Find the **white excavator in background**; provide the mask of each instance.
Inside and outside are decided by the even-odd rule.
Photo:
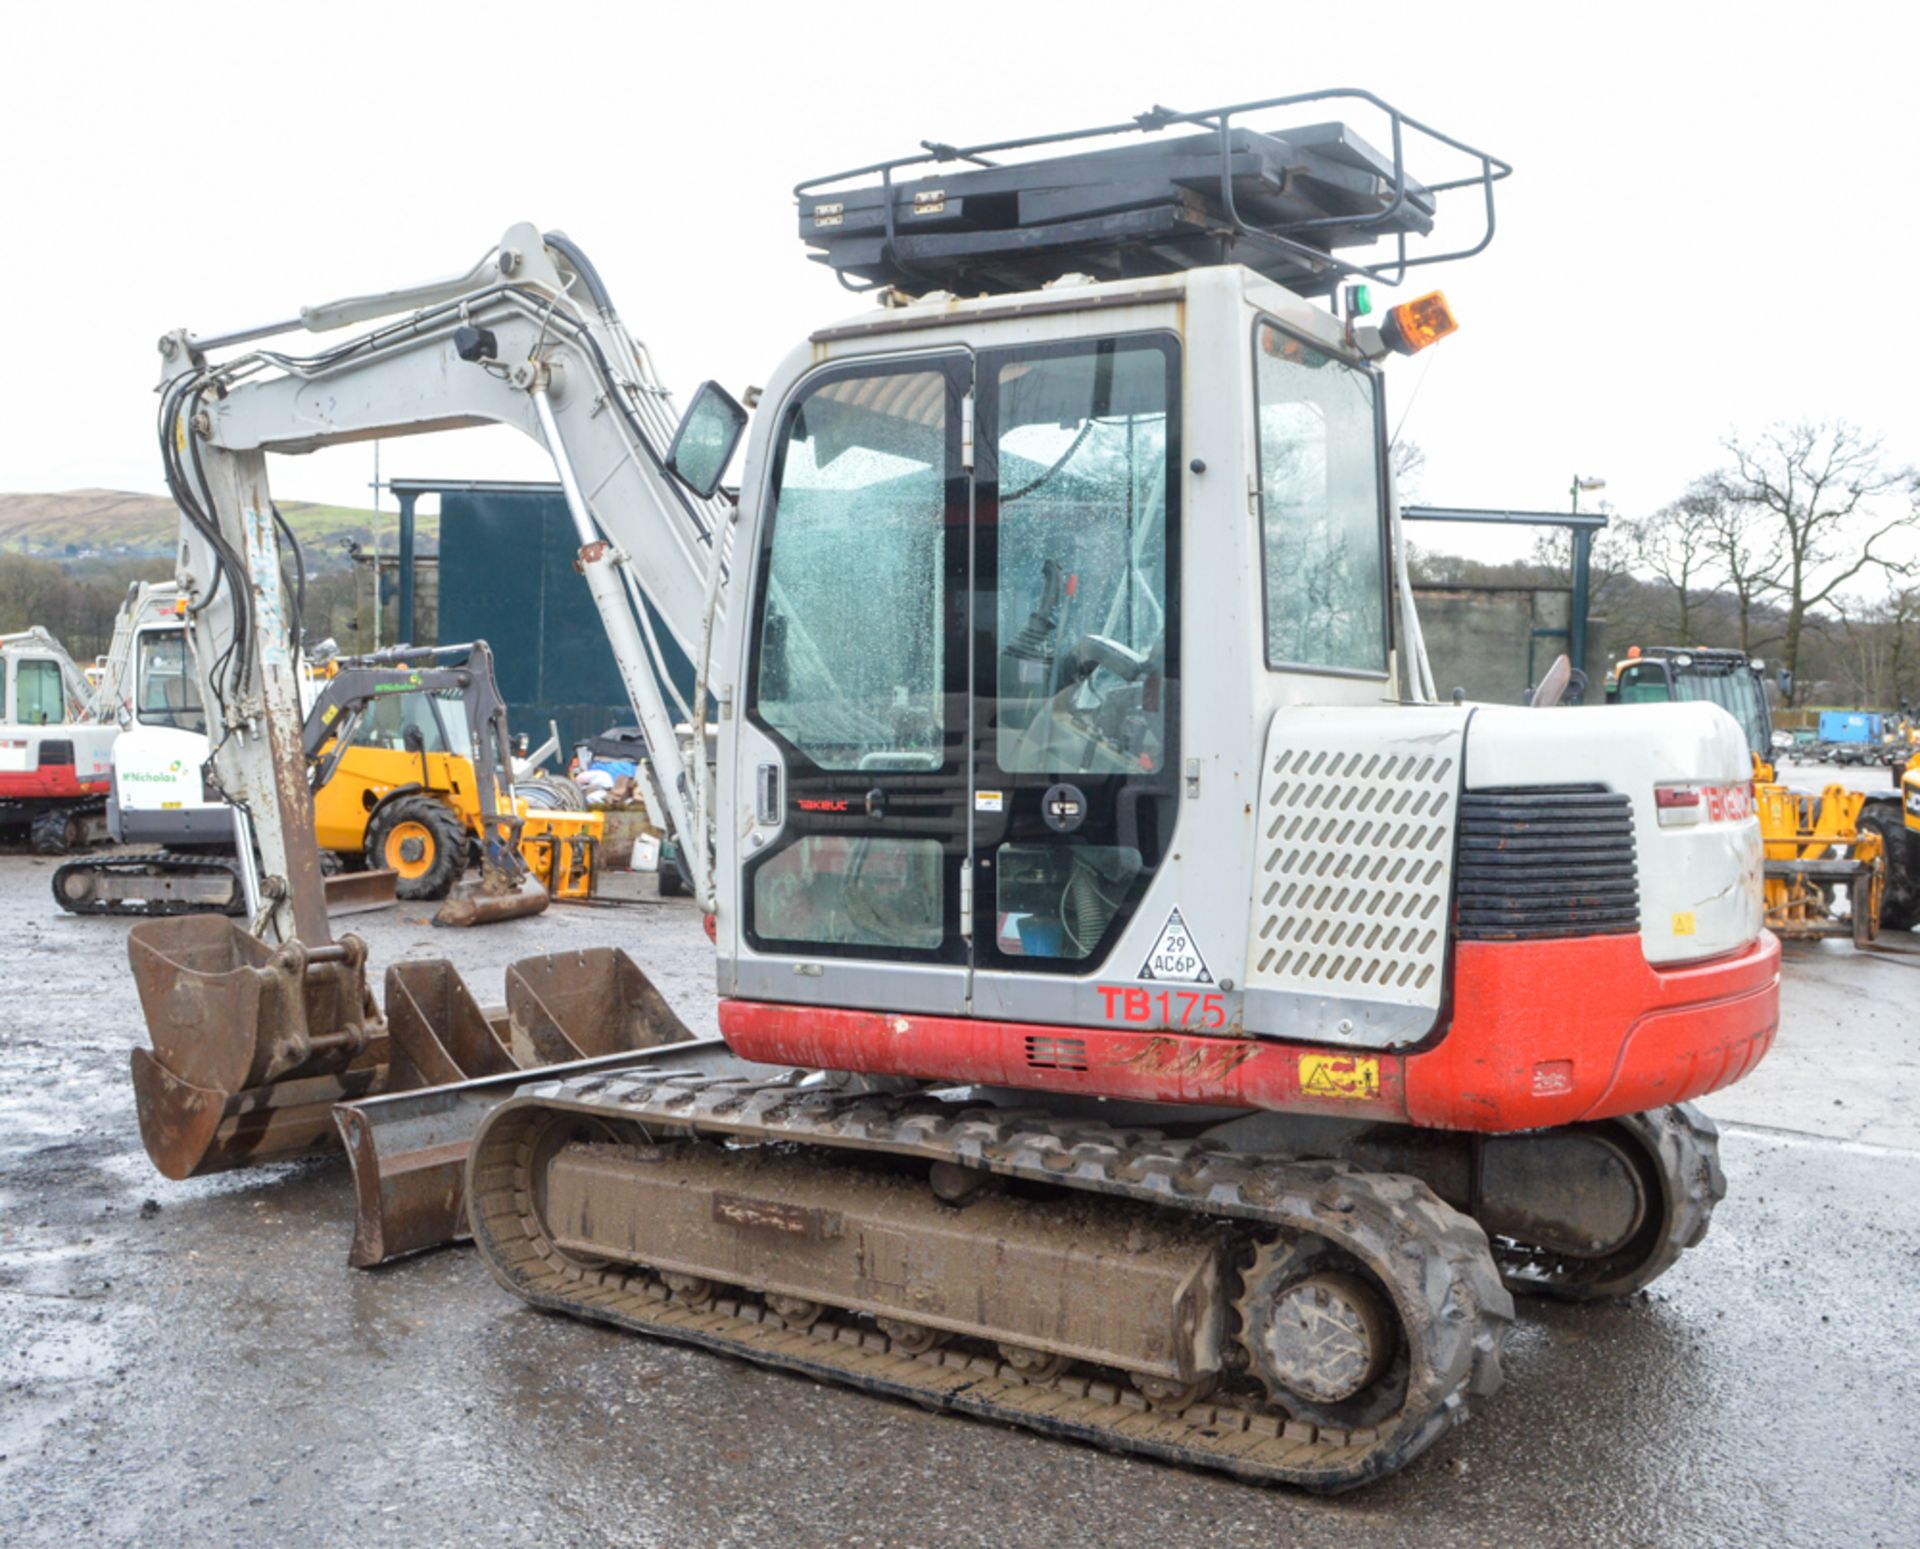
[[[39,854],[62,854],[105,837],[104,815],[110,782],[110,755],[118,729],[95,689],[61,644],[45,628],[36,626],[0,637],[0,831],[25,836]]]
[[[161,442],[182,516],[182,574],[219,784],[260,833],[261,936],[210,919],[143,923],[129,940],[154,1048],[134,1055],[148,1150],[176,1174],[317,1144],[316,1093],[339,1095],[366,1219],[396,1197],[450,1199],[501,1282],[529,1302],[885,1394],[1240,1476],[1337,1490],[1382,1477],[1421,1452],[1497,1385],[1514,1290],[1587,1300],[1641,1288],[1700,1240],[1723,1188],[1712,1126],[1685,1101],[1743,1076],[1776,1033],[1779,945],[1761,928],[1760,842],[1740,728],[1714,705],[1656,704],[1606,715],[1435,702],[1389,476],[1385,364],[1453,331],[1437,294],[1372,315],[1368,288],[1486,245],[1503,164],[1363,93],[1331,91],[913,156],[801,187],[801,235],[843,280],[884,303],[805,336],[758,395],[736,500],[720,486],[750,416],[713,382],[679,416],[591,262],[567,236],[514,225],[477,267],[443,282],[332,302],[252,330],[162,339]],[[663,1017],[637,969],[555,965],[501,1022],[443,973],[428,1004],[390,970],[384,1020],[366,985],[364,946],[329,937],[300,750],[295,649],[265,455],[490,422],[516,427],[550,452],[579,534],[578,564],[660,772],[656,785],[715,940],[722,1041],[684,1038],[526,1077],[444,1053],[613,1017]],[[1249,115],[1338,101],[1382,116],[1386,152],[1339,123],[1249,127]],[[368,1133],[427,1123],[407,1175],[368,1181]],[[699,669],[690,703],[674,703],[643,598]],[[1451,194],[1486,214],[1477,246],[1425,250]],[[375,325],[303,355],[259,340]],[[1452,156],[1462,171],[1416,179],[1408,146]],[[720,728],[714,765],[673,731],[708,721]],[[416,1093],[450,1062],[477,1081]]]
[[[107,809],[107,828],[116,844],[197,848],[233,844],[231,809],[205,792],[202,771],[207,755],[206,721],[190,656],[184,594],[173,582],[136,582],[123,603],[98,686],[104,713],[112,716],[122,730],[112,749],[113,786]]]

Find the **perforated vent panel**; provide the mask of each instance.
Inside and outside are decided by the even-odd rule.
[[[1434,709],[1282,711],[1270,732],[1259,803],[1248,964],[1249,1009],[1279,1016],[1287,1025],[1259,1028],[1276,1034],[1380,1046],[1417,1040],[1430,1026],[1442,996],[1465,711]]]

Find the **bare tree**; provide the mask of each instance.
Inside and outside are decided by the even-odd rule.
[[[1712,579],[1721,564],[1713,523],[1722,496],[1710,480],[1697,480],[1677,499],[1648,516],[1624,525],[1621,533],[1633,567],[1652,574],[1671,589],[1675,615],[1672,639],[1679,644],[1696,643],[1700,637],[1700,604],[1713,593]]]
[[[1733,466],[1714,477],[1726,506],[1760,515],[1774,531],[1761,546],[1768,575],[1764,585],[1781,593],[1786,613],[1782,644],[1784,663],[1797,680],[1798,658],[1810,611],[1828,604],[1845,585],[1870,567],[1900,573],[1906,568],[1875,547],[1910,519],[1906,512],[1889,514],[1882,498],[1913,481],[1912,472],[1887,467],[1879,440],[1847,422],[1776,424],[1751,442],[1728,439]],[[1748,610],[1742,606],[1743,634]]]
[[[1389,460],[1398,496],[1402,502],[1410,501],[1418,491],[1420,478],[1426,463],[1426,455],[1417,442],[1402,439],[1394,441],[1390,448]]]
[[[1905,707],[1911,700],[1907,679],[1920,655],[1920,587],[1908,586],[1877,599],[1839,603],[1838,607],[1845,644],[1851,702],[1893,710]]]
[[[1739,649],[1750,654],[1779,638],[1775,633],[1759,634],[1758,627],[1772,617],[1765,604],[1778,588],[1787,559],[1775,524],[1757,507],[1728,500],[1720,473],[1708,477],[1718,496],[1702,514],[1713,558],[1733,599]]]

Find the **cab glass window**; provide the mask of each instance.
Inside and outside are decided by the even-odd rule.
[[[1663,668],[1657,665],[1623,668],[1617,677],[1616,700],[1623,704],[1666,703],[1672,698]]]
[[[353,746],[394,751],[409,751],[408,731],[418,731],[420,741],[419,752],[446,753],[450,750],[430,694],[423,690],[377,696],[363,711],[356,726]]]
[[[1263,323],[1256,335],[1256,379],[1268,666],[1384,672],[1387,664],[1385,535],[1378,460],[1379,439],[1374,377]]]
[[[806,835],[769,858],[752,873],[753,915],[763,934],[788,942],[924,952],[940,948],[944,937],[943,847],[937,839],[892,838],[869,834],[821,835]]]
[[[1106,341],[1082,350],[1008,362],[999,368],[996,393],[998,678],[994,744],[996,763],[1003,772],[1061,774],[1156,774],[1164,765],[1168,598],[1169,361],[1161,348]]]
[[[135,716],[141,723],[204,733],[206,729],[205,717],[183,630],[171,630],[163,632],[144,632],[138,638],[138,665],[136,681]]]
[[[823,770],[937,770],[945,760],[946,723],[943,570],[946,534],[948,378],[942,371],[890,371],[828,379],[808,393],[788,418],[781,448],[756,663],[755,704],[759,718]]]
[[[1707,668],[1680,669],[1676,671],[1676,695],[1680,700],[1713,703],[1724,709],[1738,721],[1752,751],[1763,754],[1768,751],[1767,719],[1759,681],[1745,664],[1724,668],[1715,665]]]
[[[25,724],[55,724],[65,720],[65,690],[58,662],[42,659],[22,659],[16,665],[16,693],[15,720]]]

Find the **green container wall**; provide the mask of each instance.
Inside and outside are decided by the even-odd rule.
[[[533,486],[521,491],[442,489],[439,549],[439,638],[442,643],[485,638],[495,651],[497,677],[514,732],[525,732],[536,746],[545,740],[550,720],[558,723],[564,750],[614,725],[632,725],[636,721],[584,578],[573,568],[579,542],[558,487]],[[691,700],[694,670],[655,615],[653,623],[679,691]]]

